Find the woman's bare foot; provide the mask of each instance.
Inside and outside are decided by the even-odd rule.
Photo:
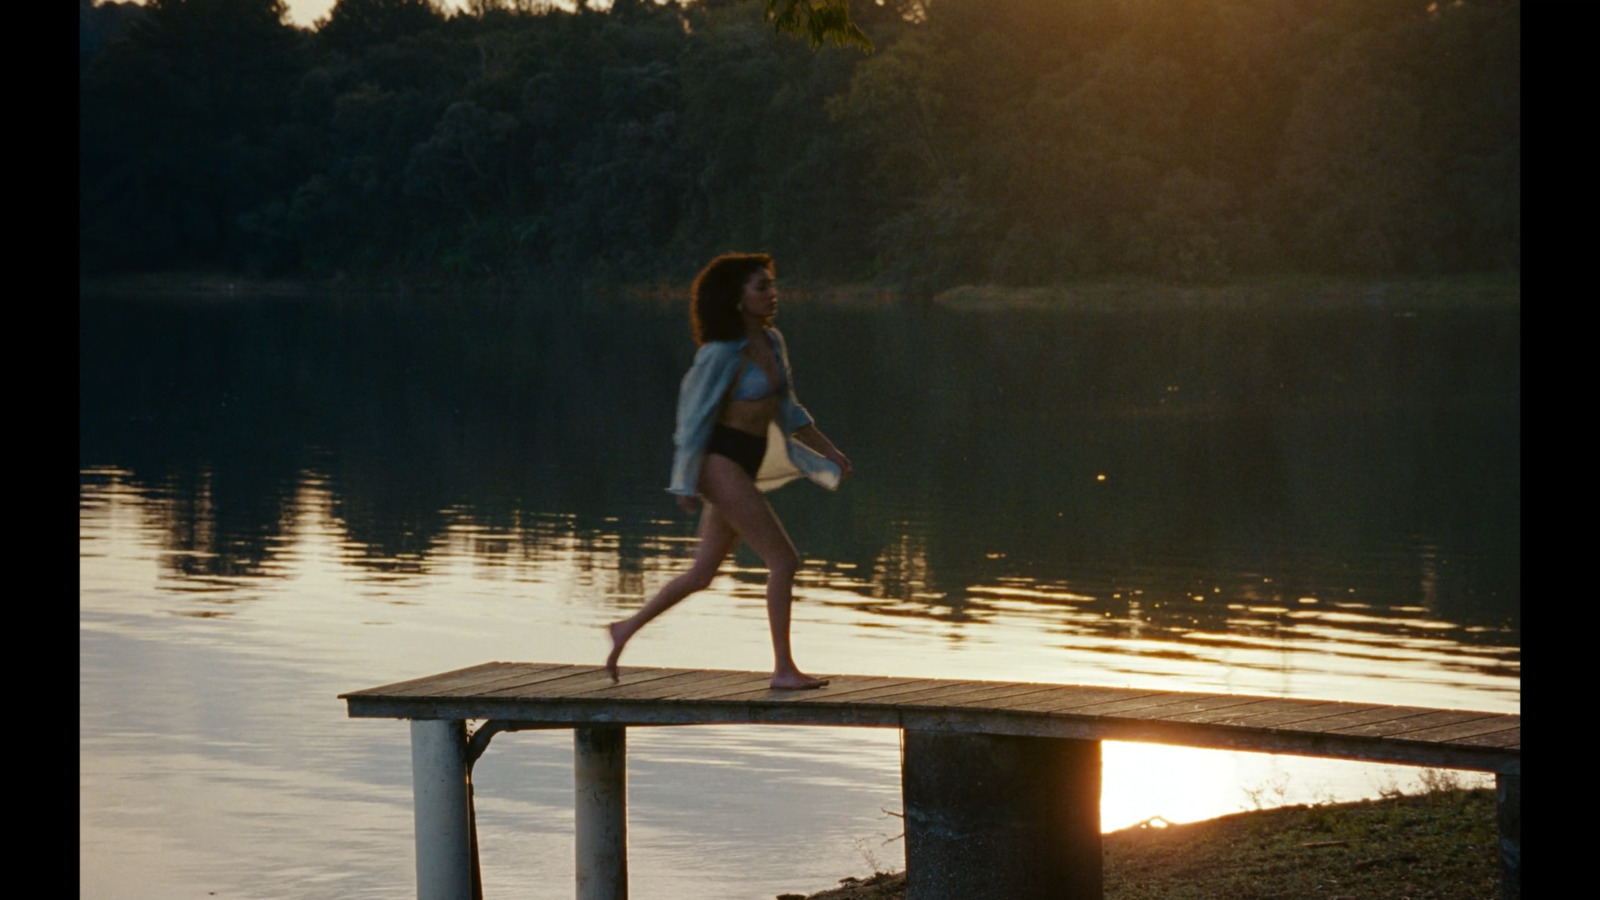
[[[613,683],[618,682],[619,678],[618,660],[628,638],[625,636],[619,637],[618,629],[625,623],[615,622],[606,626],[610,638],[612,642],[612,648],[605,662],[605,669]]]
[[[825,686],[829,683],[829,679],[809,676],[797,671],[789,673],[775,673],[769,684],[772,689],[787,690],[802,690],[819,688]]]

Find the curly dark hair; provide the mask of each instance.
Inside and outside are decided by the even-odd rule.
[[[716,257],[702,269],[693,282],[689,314],[692,333],[697,346],[710,341],[735,340],[743,335],[744,327],[739,308],[744,285],[752,273],[764,270],[775,277],[775,265],[772,257],[766,254],[726,253]]]

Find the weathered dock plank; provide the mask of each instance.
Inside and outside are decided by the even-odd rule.
[[[552,724],[791,724],[905,727],[906,718],[950,731],[1156,742],[1493,770],[1520,756],[1520,716],[1361,703],[1038,683],[838,675],[829,686],[813,691],[772,691],[765,672],[628,667],[614,685],[602,667],[552,664],[493,663],[341,695],[353,717],[473,719],[491,718]]]

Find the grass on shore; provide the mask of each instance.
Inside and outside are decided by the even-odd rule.
[[[1108,280],[1071,285],[1031,288],[978,285],[955,287],[936,294],[931,302],[951,309],[965,311],[1029,310],[1086,312],[1151,311],[1180,309],[1301,311],[1360,308],[1407,312],[1441,309],[1520,306],[1520,278],[1512,275],[1489,274],[1401,279],[1376,279],[1306,275],[1243,277],[1216,284],[1180,285],[1132,279]]]
[[[1500,890],[1494,791],[1458,789],[1350,803],[1288,807],[1236,814],[1196,823],[1158,827],[1143,825],[1103,835],[1105,900],[1287,900],[1292,897],[1331,900],[1499,900]],[[803,900],[905,900],[905,873],[877,873],[866,879],[848,879],[838,888],[813,894]]]

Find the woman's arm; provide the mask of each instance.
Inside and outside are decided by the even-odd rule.
[[[793,390],[794,380],[785,342],[780,332],[774,328],[768,330],[777,348],[781,365],[790,388],[784,394],[779,410],[779,419],[783,428],[807,446],[839,466],[842,476],[849,476],[853,470],[850,461],[814,424],[812,417],[798,401]]]
[[[843,476],[849,476],[852,472],[852,467],[848,458],[813,424],[808,424],[794,432],[794,436],[809,447],[830,460],[840,467]]]

